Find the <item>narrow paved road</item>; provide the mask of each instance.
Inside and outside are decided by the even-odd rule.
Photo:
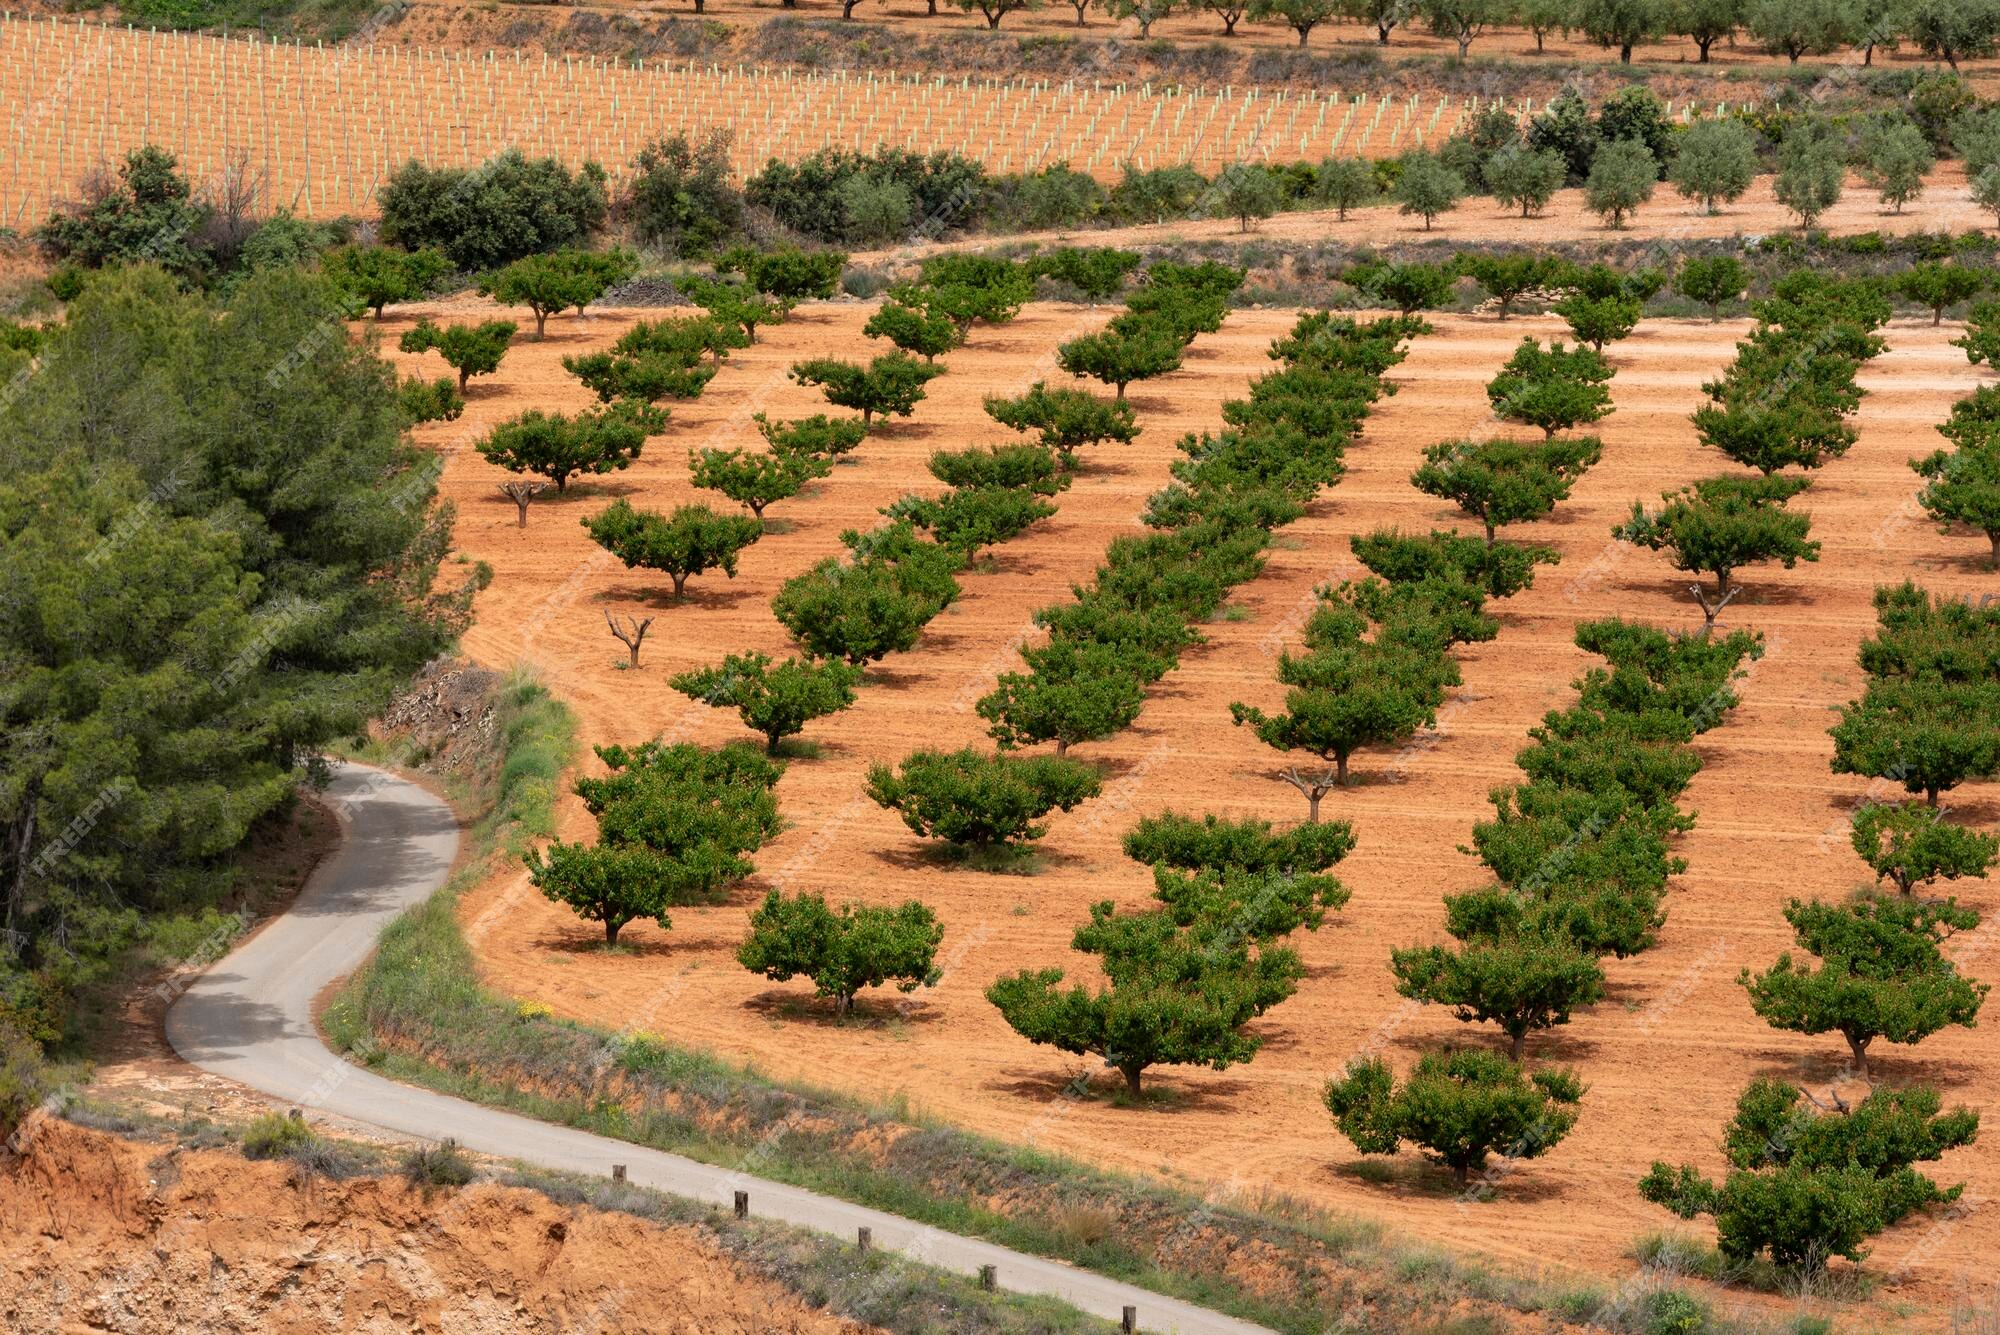
[[[373,768],[341,765],[326,795],[346,825],[344,841],[311,878],[294,907],[202,975],[168,1012],[167,1039],[185,1060],[284,1102],[420,1138],[454,1137],[471,1150],[571,1172],[605,1175],[622,1163],[634,1183],[725,1207],[737,1190],[748,1190],[751,1212],[850,1239],[865,1225],[875,1243],[936,1266],[968,1274],[994,1265],[1001,1288],[1054,1296],[1090,1313],[1116,1320],[1126,1304],[1137,1308],[1142,1328],[1195,1335],[1244,1335],[1265,1329],[1097,1275],[790,1186],[384,1080],[335,1056],[319,1039],[310,1012],[315,995],[363,962],[386,923],[442,885],[457,851],[458,835],[451,809],[421,788]]]

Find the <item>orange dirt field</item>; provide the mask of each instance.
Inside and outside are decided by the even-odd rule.
[[[1395,996],[1388,948],[1442,937],[1441,893],[1477,884],[1481,868],[1458,849],[1532,726],[1590,661],[1571,642],[1578,621],[1617,613],[1674,628],[1698,624],[1684,584],[1657,556],[1610,543],[1607,530],[1640,499],[1724,467],[1698,450],[1686,416],[1746,325],[1650,320],[1612,350],[1616,412],[1601,425],[1607,453],[1552,521],[1509,531],[1564,552],[1533,589],[1501,605],[1500,638],[1461,650],[1465,682],[1418,745],[1358,758],[1359,785],[1328,799],[1328,815],[1352,821],[1360,846],[1340,869],[1353,902],[1298,944],[1309,970],[1299,994],[1259,1022],[1266,1044],[1255,1062],[1222,1072],[1164,1068],[1149,1076],[1156,1103],[1114,1107],[1101,1073],[1090,1098],[1065,1098],[1064,1083],[1095,1064],[1021,1042],[981,995],[992,978],[1023,966],[1080,965],[1067,939],[1094,899],[1145,904],[1151,879],[1118,848],[1135,819],[1166,808],[1299,820],[1304,803],[1273,777],[1278,757],[1228,720],[1230,701],[1276,702],[1275,654],[1295,641],[1317,585],[1357,573],[1347,539],[1386,523],[1421,530],[1454,517],[1406,481],[1425,444],[1492,428],[1481,387],[1521,336],[1561,331],[1553,317],[1443,317],[1392,376],[1399,385],[1348,452],[1349,475],[1280,537],[1263,574],[1156,689],[1135,728],[1078,752],[1105,767],[1105,796],[1051,822],[1039,875],[989,875],[945,864],[862,794],[864,768],[922,746],[983,742],[973,703],[1015,659],[1031,611],[1086,576],[1164,480],[1180,433],[1213,427],[1298,312],[1246,309],[1197,342],[1182,372],[1133,388],[1143,436],[1090,456],[1055,517],[1006,545],[912,650],[872,668],[856,708],[807,730],[819,756],[792,762],[778,792],[789,825],[724,907],[675,910],[673,931],[634,923],[624,952],[508,872],[466,897],[464,920],[490,983],[568,1016],[709,1048],[777,1076],[910,1103],[949,1121],[1101,1163],[1224,1189],[1274,1188],[1520,1267],[1619,1272],[1637,1234],[1673,1223],[1632,1189],[1656,1155],[1718,1167],[1717,1134],[1743,1084],[1765,1074],[1825,1085],[1841,1078],[1841,1043],[1772,1032],[1751,1013],[1734,976],[1790,945],[1779,909],[1790,895],[1843,895],[1864,878],[1846,839],[1846,815],[1868,785],[1828,773],[1830,707],[1861,691],[1855,648],[1872,627],[1871,589],[1907,577],[1954,596],[2000,594],[1982,539],[1941,536],[1915,511],[1909,457],[1939,444],[1932,425],[1981,380],[1941,328],[1899,318],[1884,355],[1864,370],[1858,445],[1800,498],[1826,548],[1819,565],[1749,571],[1750,592],[1724,618],[1768,637],[1737,712],[1697,742],[1706,763],[1684,803],[1698,812],[1659,947],[1633,961],[1607,961],[1611,995],[1568,1027],[1530,1042],[1532,1060],[1575,1065],[1590,1086],[1577,1132],[1549,1156],[1508,1175],[1491,1203],[1461,1205],[1406,1153],[1387,1183],[1366,1179],[1318,1100],[1322,1084],[1358,1052],[1379,1051],[1406,1066],[1423,1047],[1496,1037]],[[588,399],[558,359],[609,342],[642,311],[553,320],[546,343],[518,342],[498,375],[476,382],[463,420],[421,428],[419,438],[445,451],[462,550],[495,568],[465,648],[487,665],[529,662],[578,711],[586,743],[634,743],[658,734],[711,745],[746,736],[730,712],[700,709],[666,686],[668,675],[739,650],[788,650],[767,603],[780,586],[903,492],[934,486],[922,464],[930,450],[1005,439],[978,404],[1051,374],[1054,345],[1107,319],[1114,309],[1035,304],[1005,328],[978,327],[911,419],[869,440],[813,492],[772,508],[777,530],[744,554],[737,579],[698,578],[683,605],[591,545],[577,522],[617,495],[660,509],[689,500],[687,447],[757,443],[750,413],[796,416],[823,406],[784,373],[801,356],[860,353],[865,304],[812,305],[732,360],[632,469],[537,505],[525,532],[471,443],[494,422],[527,408],[576,409]],[[948,925],[936,989],[864,998],[860,1021],[838,1026],[802,985],[772,986],[733,962],[749,908],[774,885],[877,903],[921,896]],[[1969,1185],[1966,1214],[1913,1221],[1878,1240],[1876,1317],[1994,1300],[1990,1258],[2000,1226],[1982,1206],[2000,1179],[2000,1136],[1989,1135],[1942,1166]],[[1880,1053],[1883,1079],[1937,1082],[1951,1101],[1991,1108],[2000,1079],[1990,1026]],[[1975,977],[2000,975],[2000,893],[1975,882],[1960,891],[1990,922],[1954,948]],[[604,610],[656,617],[637,672],[604,627]],[[1987,827],[2000,820],[2000,789],[1970,784],[1954,795],[1957,818]],[[386,347],[407,324],[432,307],[394,312],[382,329]],[[590,818],[569,800],[564,835],[588,837]]]

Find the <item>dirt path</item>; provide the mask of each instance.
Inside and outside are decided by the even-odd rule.
[[[1909,455],[1935,447],[1932,425],[1978,381],[1943,329],[1898,321],[1887,353],[1865,371],[1859,445],[1803,498],[1827,551],[1820,565],[1754,573],[1729,622],[1764,630],[1771,644],[1734,717],[1699,743],[1707,764],[1687,798],[1700,815],[1657,950],[1610,967],[1611,997],[1532,1053],[1576,1066],[1592,1088],[1577,1133],[1558,1151],[1507,1179],[1496,1202],[1462,1208],[1407,1156],[1383,1182],[1332,1129],[1317,1092],[1353,1053],[1378,1048],[1403,1065],[1422,1047],[1484,1035],[1394,996],[1387,948],[1441,935],[1440,893],[1476,884],[1477,864],[1457,850],[1542,711],[1561,704],[1586,658],[1570,644],[1577,621],[1615,613],[1686,627],[1693,609],[1663,561],[1607,541],[1631,501],[1721,468],[1698,449],[1685,416],[1744,326],[1652,320],[1615,350],[1617,413],[1604,424],[1607,456],[1555,518],[1517,535],[1559,546],[1565,562],[1504,608],[1501,638],[1463,651],[1466,679],[1429,744],[1360,762],[1363,784],[1330,804],[1357,827],[1361,847],[1341,869],[1355,900],[1301,947],[1310,973],[1299,995],[1264,1020],[1265,1051],[1245,1068],[1160,1073],[1161,1103],[1137,1111],[1061,1093],[1085,1064],[1019,1041],[980,995],[994,977],[1025,965],[1078,965],[1066,942],[1093,899],[1142,904],[1151,884],[1117,842],[1137,817],[1168,807],[1297,819],[1297,796],[1271,779],[1275,757],[1227,720],[1231,699],[1274,700],[1274,654],[1294,639],[1316,584],[1353,572],[1347,538],[1386,523],[1423,529],[1452,517],[1406,482],[1426,443],[1487,428],[1482,384],[1522,334],[1558,330],[1553,319],[1444,318],[1393,377],[1402,383],[1349,454],[1350,475],[1282,537],[1264,575],[1236,594],[1248,617],[1205,626],[1211,642],[1156,688],[1136,728],[1083,752],[1107,767],[1106,797],[1054,822],[1040,876],[990,876],[942,865],[860,794],[865,766],[922,745],[979,741],[972,705],[1040,605],[1086,572],[1164,478],[1179,433],[1212,425],[1296,313],[1247,309],[1198,342],[1185,370],[1139,390],[1140,442],[1092,459],[1055,519],[1008,545],[916,648],[876,669],[855,710],[814,727],[820,757],[794,763],[778,791],[789,825],[727,907],[676,911],[673,932],[635,924],[630,954],[602,955],[592,930],[508,875],[472,894],[465,910],[483,968],[496,985],[583,1020],[655,1032],[751,1062],[775,1075],[913,1103],[930,1114],[1099,1162],[1249,1190],[1276,1189],[1512,1262],[1619,1273],[1635,1235],[1672,1222],[1631,1190],[1655,1155],[1705,1162],[1737,1091],[1757,1073],[1825,1081],[1837,1075],[1835,1044],[1774,1034],[1751,1015],[1734,975],[1789,945],[1778,909],[1791,894],[1841,894],[1862,878],[1844,837],[1845,811],[1866,785],[1828,775],[1827,709],[1861,689],[1854,657],[1876,583],[1913,576],[1941,593],[1999,592],[1978,541],[1943,537],[1911,515]],[[734,650],[784,648],[766,605],[779,584],[904,490],[929,485],[921,460],[932,448],[1000,439],[977,402],[1044,374],[1053,344],[1109,312],[1036,305],[1005,330],[978,330],[909,425],[870,441],[815,494],[773,509],[791,527],[747,552],[737,581],[706,580],[680,608],[622,569],[596,561],[576,521],[614,492],[660,507],[688,498],[683,446],[744,439],[751,408],[796,415],[815,405],[782,371],[797,356],[860,350],[864,307],[814,307],[731,363],[635,468],[590,493],[539,508],[524,534],[494,489],[499,473],[462,451],[446,473],[465,549],[497,569],[467,648],[495,665],[527,656],[580,711],[587,740],[632,742],[659,732],[712,744],[744,735],[730,716],[693,712],[664,677]],[[733,963],[748,909],[773,884],[880,903],[921,895],[947,923],[942,984],[910,998],[871,998],[860,1023],[836,1027],[799,986],[773,987]],[[1995,1226],[1980,1213],[1928,1237],[1920,1221],[1879,1240],[1877,1271],[1913,1264],[1870,1316],[1990,1295]],[[548,345],[520,344],[459,423],[426,431],[448,445],[521,408],[582,403],[556,358],[585,344],[575,324],[560,321]],[[1984,1105],[1998,1084],[1983,1028],[1883,1054],[1887,1079],[1938,1081],[1952,1099]],[[644,668],[619,672],[599,608],[649,608],[658,618]],[[2000,1173],[2000,1140],[1989,1138],[1946,1166],[1976,1186]],[[1961,793],[1961,817],[1988,826],[2000,818],[2000,794],[1988,784]],[[612,338],[629,317],[591,319],[588,342]],[[1961,897],[2000,910],[1985,885]],[[573,805],[567,831],[589,832]]]

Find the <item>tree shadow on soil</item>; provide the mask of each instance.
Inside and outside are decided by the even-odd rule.
[[[1015,1068],[980,1083],[984,1090],[1051,1107],[1079,1102],[1133,1114],[1152,1112],[1171,1114],[1241,1110],[1241,1099],[1251,1092],[1248,1082],[1231,1077],[1211,1075],[1181,1079],[1162,1068],[1149,1069],[1143,1077],[1141,1094],[1135,1103],[1126,1094],[1122,1075],[1093,1063],[1081,1072]]]
[[[935,1024],[944,1018],[941,1010],[913,994],[906,996],[889,987],[857,997],[848,1016],[837,1015],[833,999],[791,986],[770,988],[743,1000],[742,1009],[765,1018],[829,1030],[880,1031],[898,1024]]]

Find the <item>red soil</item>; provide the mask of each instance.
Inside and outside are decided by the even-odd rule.
[[[1650,319],[1614,351],[1616,413],[1601,425],[1607,453],[1553,520],[1510,534],[1560,547],[1564,562],[1502,608],[1499,640],[1462,650],[1465,679],[1430,736],[1398,755],[1366,755],[1327,813],[1354,822],[1360,847],[1340,870],[1354,901],[1299,945],[1310,972],[1299,994],[1259,1023],[1267,1043],[1254,1063],[1224,1071],[1160,1070],[1157,1103],[1114,1107],[1101,1072],[1088,1099],[1064,1098],[1064,1082],[1095,1065],[1022,1043],[981,995],[993,977],[1026,966],[1084,964],[1067,939],[1094,899],[1144,904],[1151,881],[1117,846],[1136,818],[1165,808],[1299,819],[1303,803],[1273,778],[1277,757],[1228,721],[1230,700],[1275,701],[1274,655],[1295,639],[1317,585],[1355,572],[1347,539],[1386,523],[1419,530],[1454,518],[1406,481],[1425,444],[1491,428],[1481,387],[1521,335],[1559,331],[1553,318],[1442,318],[1392,378],[1400,383],[1350,450],[1348,476],[1282,536],[1265,572],[1234,597],[1248,617],[1204,626],[1209,642],[1159,685],[1135,728],[1079,753],[1106,767],[1106,795],[1050,825],[1041,874],[1020,878],[947,866],[861,794],[865,766],[920,746],[982,742],[972,703],[1014,659],[1030,613],[1085,576],[1165,477],[1181,432],[1212,427],[1297,312],[1245,309],[1196,344],[1183,372],[1135,388],[1143,437],[1090,457],[1056,517],[1003,547],[915,649],[872,669],[857,707],[808,731],[821,754],[792,763],[778,792],[789,825],[726,907],[675,910],[673,931],[633,924],[629,953],[603,954],[599,934],[507,872],[467,897],[464,913],[483,971],[495,986],[574,1017],[710,1048],[775,1075],[913,1103],[950,1121],[1108,1164],[1219,1186],[1278,1189],[1519,1265],[1619,1272],[1635,1235],[1673,1222],[1632,1190],[1656,1155],[1717,1167],[1716,1136],[1743,1084],[1762,1073],[1825,1085],[1840,1078],[1840,1043],[1773,1033],[1752,1014],[1734,977],[1791,944],[1778,910],[1790,895],[1842,895],[1864,878],[1846,840],[1846,813],[1869,785],[1829,774],[1828,708],[1862,689],[1855,648],[1872,626],[1871,589],[1910,576],[1941,594],[2000,593],[1981,540],[1941,536],[1914,511],[1908,457],[1937,446],[1932,424],[1979,381],[1942,328],[1898,320],[1884,355],[1864,371],[1859,444],[1800,499],[1826,549],[1819,565],[1755,571],[1725,622],[1764,631],[1768,645],[1733,716],[1697,744],[1707,764],[1685,800],[1699,815],[1658,948],[1609,968],[1609,999],[1529,1048],[1533,1060],[1575,1064],[1591,1088],[1576,1133],[1548,1157],[1508,1174],[1494,1202],[1461,1206],[1406,1154],[1387,1184],[1366,1179],[1318,1100],[1321,1085],[1356,1053],[1378,1049],[1403,1066],[1423,1047],[1495,1037],[1394,995],[1388,948],[1442,936],[1440,894],[1478,883],[1481,869],[1459,850],[1532,726],[1590,661],[1570,641],[1578,621],[1617,613],[1680,628],[1695,623],[1684,585],[1657,557],[1607,540],[1633,501],[1722,468],[1697,448],[1686,415],[1745,327]],[[494,421],[530,406],[576,408],[587,398],[557,359],[616,336],[633,312],[554,322],[548,343],[518,343],[499,375],[476,383],[466,418],[422,433],[453,454],[444,489],[460,505],[460,544],[496,569],[466,648],[489,665],[528,661],[579,711],[586,742],[635,742],[658,733],[711,745],[745,736],[732,715],[691,706],[664,679],[733,650],[787,650],[767,603],[778,586],[903,492],[933,485],[921,465],[931,449],[1003,439],[978,402],[1051,373],[1050,349],[1110,311],[1037,304],[1006,328],[977,330],[910,422],[870,440],[813,493],[772,508],[787,527],[746,552],[738,579],[698,579],[684,605],[596,551],[576,522],[616,494],[659,508],[689,499],[684,446],[755,442],[748,414],[800,415],[820,406],[783,371],[802,355],[860,353],[865,306],[812,306],[734,359],[633,469],[537,508],[525,533],[495,486],[503,475],[463,447]],[[921,896],[948,926],[937,989],[865,999],[860,1022],[837,1026],[801,985],[772,986],[733,963],[748,909],[773,885],[880,903]],[[1872,1317],[1987,1295],[1996,1226],[1977,1213],[1960,1222],[1916,1221],[1880,1239],[1875,1269],[1896,1275]],[[1954,1102],[1988,1105],[2000,1081],[1983,1028],[1880,1053],[1880,1078],[1937,1082]],[[603,628],[603,608],[658,617],[638,671]],[[2000,1166],[2000,1141],[1990,1137],[1943,1165],[1977,1194]],[[1954,797],[1959,820],[2000,821],[2000,789],[1970,784]],[[1976,977],[1997,939],[1992,926],[1955,947]],[[564,834],[587,838],[590,820],[569,802]],[[1972,883],[1961,897],[2000,910],[1987,885]]]

